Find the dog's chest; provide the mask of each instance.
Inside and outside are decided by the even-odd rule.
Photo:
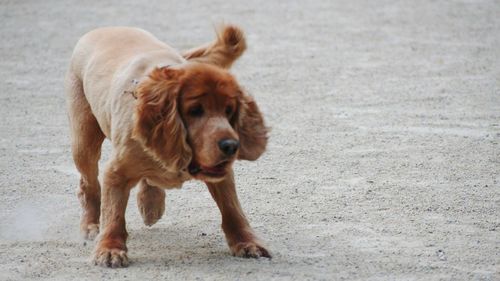
[[[173,173],[171,172],[163,172],[163,173],[152,176],[148,176],[146,179],[147,183],[150,185],[166,189],[181,188],[183,183],[186,181],[191,179],[191,177],[188,173],[184,172]]]

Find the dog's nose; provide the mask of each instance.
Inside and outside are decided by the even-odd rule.
[[[224,139],[220,141],[219,140],[218,145],[220,149],[225,155],[230,156],[234,155],[236,152],[239,146],[239,141],[234,139]]]

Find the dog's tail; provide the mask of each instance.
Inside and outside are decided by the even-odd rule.
[[[190,61],[194,61],[212,64],[225,68],[229,68],[234,62],[237,59],[242,55],[246,48],[246,42],[243,31],[239,27],[232,25],[223,25],[216,30],[217,36],[215,41],[208,43],[199,47],[194,48],[183,53],[183,57]]]

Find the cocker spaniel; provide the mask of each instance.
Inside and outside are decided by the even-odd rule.
[[[149,33],[138,28],[112,27],[96,29],[84,35],[78,42],[73,53],[69,70],[66,76],[66,87],[74,162],[81,175],[78,196],[83,210],[80,226],[83,236],[87,239],[98,237],[93,259],[95,264],[110,267],[124,267],[128,265],[126,239],[125,211],[130,191],[135,185],[139,185],[137,199],[139,210],[146,225],[154,225],[164,213],[165,189],[178,188],[186,181],[193,179],[204,181],[222,213],[222,227],[232,254],[241,257],[270,257],[270,253],[257,238],[244,215],[236,194],[232,165],[236,159],[255,160],[264,152],[267,142],[267,129],[260,111],[253,98],[244,92],[228,69],[247,47],[243,32],[235,26],[227,25],[218,30],[216,41],[183,53],[178,52]],[[113,145],[112,156],[104,171],[102,193],[98,177],[98,162],[101,152],[101,145],[106,137]]]

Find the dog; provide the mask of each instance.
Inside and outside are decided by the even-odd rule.
[[[265,150],[268,138],[268,129],[254,99],[243,90],[228,69],[245,51],[246,43],[243,31],[234,25],[224,25],[218,30],[216,39],[208,44],[180,53],[144,30],[128,27],[110,27],[95,29],[81,37],[74,50],[65,80],[71,137],[72,154],[76,167],[81,175],[78,194],[82,209],[80,228],[84,238],[97,241],[93,257],[94,264],[106,267],[126,267],[130,263],[127,254],[125,212],[131,189],[138,184],[137,204],[144,223],[150,227],[164,215],[165,189],[180,188],[184,182],[192,179],[204,182],[220,210],[222,217],[222,227],[232,255],[240,257],[271,257],[270,253],[253,232],[238,201],[232,168],[235,160],[257,160]],[[106,137],[113,145],[112,155],[104,171],[102,189],[98,180],[98,162],[101,152],[101,146]]]

